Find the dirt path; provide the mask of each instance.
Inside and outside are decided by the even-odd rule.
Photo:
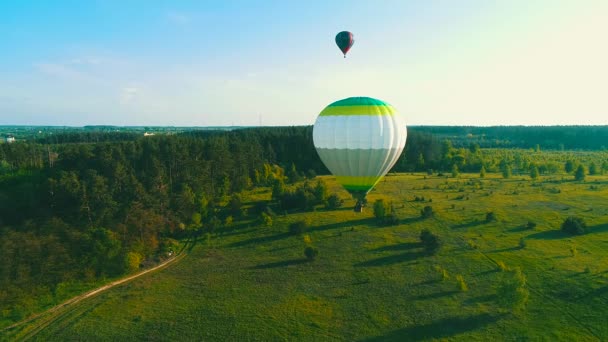
[[[124,278],[117,280],[98,288],[72,298],[43,312],[31,316],[19,322],[13,324],[1,330],[0,332],[5,333],[27,323],[40,319],[40,322],[29,331],[21,338],[26,339],[31,337],[44,328],[52,323],[58,318],[62,316],[64,311],[67,311],[81,301],[94,296],[107,290],[142,276],[146,274],[163,268],[181,259],[187,254],[183,252],[173,257],[154,267]]]

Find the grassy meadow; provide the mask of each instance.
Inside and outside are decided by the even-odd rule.
[[[542,177],[533,182],[527,175],[503,179],[499,174],[489,173],[482,179],[476,174],[463,174],[455,178],[417,173],[388,175],[368,196],[369,204],[362,214],[352,212],[353,201],[349,199],[337,211],[318,208],[312,212],[287,214],[277,213],[270,227],[251,221],[235,221],[232,227],[209,237],[202,236],[186,257],[163,271],[151,274],[87,300],[64,312],[51,324],[39,330],[36,321],[6,333],[8,339],[31,337],[41,340],[258,340],[368,340],[412,341],[437,339],[474,340],[590,340],[608,340],[608,176],[588,176],[585,182],[562,181],[562,176]],[[527,280],[529,298],[525,309],[514,311],[502,308],[498,303],[497,289],[506,273],[498,266],[504,264],[507,268],[520,267]],[[380,198],[392,202],[401,220],[397,226],[379,226],[373,216],[372,203]],[[558,230],[564,219],[571,215],[582,217],[590,228],[583,236],[570,236]],[[433,257],[424,252],[419,239],[420,231],[426,227],[441,237],[443,246]],[[271,189],[262,188],[243,194],[246,203],[271,199]],[[289,224],[303,219],[311,221],[311,228],[301,236],[288,234]],[[315,261],[307,261],[302,254],[308,240],[320,251]],[[322,177],[336,194],[345,199],[350,197],[331,177]],[[427,205],[433,206],[434,218],[420,219],[420,210]],[[493,212],[497,220],[486,222],[487,212]],[[537,224],[532,230],[525,226],[530,220]],[[466,289],[456,280],[462,276]]]

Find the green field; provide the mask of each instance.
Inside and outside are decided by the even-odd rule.
[[[380,198],[393,202],[401,222],[395,226],[376,225],[371,206],[360,214],[352,212],[353,200],[347,200],[344,208],[275,216],[271,227],[264,227],[252,221],[236,221],[234,226],[208,240],[203,236],[186,257],[168,268],[106,292],[64,312],[51,324],[33,334],[36,322],[8,332],[6,338],[32,337],[42,340],[125,340],[140,339],[163,340],[372,340],[412,341],[437,339],[476,340],[607,340],[608,333],[608,176],[588,176],[585,183],[546,178],[533,182],[526,175],[503,179],[491,173],[484,180],[473,174],[450,178],[416,174],[400,174],[387,176],[368,197],[370,204]],[[520,267],[526,276],[529,299],[525,310],[514,312],[498,307],[497,289],[505,273],[497,266],[500,261],[508,267]],[[308,235],[319,251],[318,258],[310,263],[304,259],[305,236],[293,236],[288,233],[288,224],[306,218],[313,223]],[[435,256],[426,255],[419,242],[419,233],[425,227],[441,236],[444,245]],[[587,234],[573,237],[559,231],[562,221],[572,215],[583,217],[590,229]],[[270,189],[258,189],[243,195],[248,202],[271,198]],[[420,210],[427,205],[432,206],[436,216],[429,219],[420,219]],[[349,197],[330,177],[323,177],[333,192]],[[455,279],[460,274],[469,288],[463,292]],[[497,221],[485,222],[486,212],[496,213]],[[450,278],[444,280],[436,266],[446,269]],[[538,224],[533,230],[524,227],[529,220]],[[523,249],[519,245],[522,236],[527,244]],[[425,201],[414,201],[415,196],[424,197]]]

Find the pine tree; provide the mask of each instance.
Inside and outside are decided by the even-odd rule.
[[[458,165],[454,164],[452,170],[452,177],[458,177],[459,173]]]
[[[532,180],[536,180],[539,176],[539,171],[537,166],[533,164],[530,170],[530,176]]]
[[[585,179],[585,169],[583,165],[579,165],[575,173],[575,180],[578,181],[584,181]]]

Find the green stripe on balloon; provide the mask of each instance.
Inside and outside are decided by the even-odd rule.
[[[363,105],[386,106],[390,106],[389,104],[383,101],[377,99],[366,97],[352,97],[336,101],[327,106],[329,107],[336,106],[342,106]]]
[[[343,184],[342,186],[348,191],[363,191],[367,192],[375,185],[355,185]]]

